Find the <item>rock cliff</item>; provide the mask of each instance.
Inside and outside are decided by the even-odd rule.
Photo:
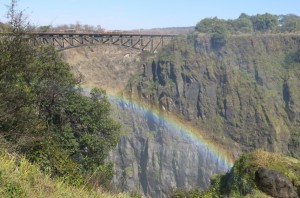
[[[104,85],[117,84],[114,88],[127,84],[125,93],[126,97],[160,109],[166,113],[175,115],[206,134],[219,147],[230,151],[235,158],[242,152],[250,151],[258,148],[281,153],[300,158],[300,89],[300,35],[255,35],[233,36],[220,46],[212,46],[210,37],[194,34],[187,37],[177,38],[160,52],[154,56],[140,56],[121,52],[110,57],[111,60],[119,60],[118,65],[119,70],[108,66],[107,73],[95,71],[102,71],[105,66],[100,67],[91,73],[90,69],[104,60],[96,58],[97,53],[93,56],[94,62],[89,64],[90,68],[86,67],[85,61],[91,58],[82,58],[80,68],[88,68],[80,71],[88,82],[92,79],[104,79]],[[168,122],[161,120],[156,121],[154,115],[136,106],[132,103],[123,101],[115,101],[121,110],[116,115],[124,124],[127,132],[110,158],[115,162],[116,175],[114,180],[117,186],[125,190],[142,192],[143,194],[155,197],[165,197],[175,188],[181,188],[190,189],[198,186],[202,188],[207,187],[213,174],[228,170],[226,166],[205,147],[199,149],[194,143],[173,132],[173,129],[168,127]],[[72,66],[79,67],[72,57],[78,57],[83,51],[72,52],[68,51],[65,55]],[[120,67],[123,63],[131,70],[127,72]],[[124,62],[128,56],[132,58],[133,64]],[[134,76],[129,81],[130,73]],[[101,87],[101,82],[96,85]],[[119,78],[112,78],[119,75]]]
[[[300,84],[300,63],[299,59],[300,51],[300,36],[294,35],[259,35],[255,36],[234,36],[223,46],[217,48],[211,47],[209,38],[198,36],[189,40],[185,39],[178,39],[161,53],[157,59],[147,64],[146,69],[139,79],[133,81],[130,85],[130,90],[134,89],[143,99],[177,115],[181,115],[207,129],[212,136],[231,141],[239,145],[242,151],[247,151],[259,148],[287,154],[300,158],[299,140],[300,122],[300,92],[298,88]]]
[[[175,188],[189,189],[198,188],[203,189],[210,184],[210,178],[217,173],[223,173],[229,170],[232,164],[224,159],[223,156],[213,151],[209,145],[203,144],[197,139],[192,140],[186,132],[185,125],[181,128],[175,127],[170,120],[150,111],[147,107],[139,105],[131,101],[126,101],[122,100],[113,101],[123,111],[119,115],[120,120],[128,127],[126,131],[130,131],[122,139],[119,143],[117,148],[111,155],[110,160],[115,163],[115,173],[114,181],[118,188],[127,191],[137,191],[152,197],[168,197]]]

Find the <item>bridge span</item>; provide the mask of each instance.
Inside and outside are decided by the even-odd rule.
[[[157,49],[162,47],[173,38],[178,35],[172,34],[150,34],[128,33],[70,33],[66,33],[58,32],[60,33],[52,32],[36,32],[34,33],[29,33],[30,37],[30,42],[35,46],[46,45],[50,45],[55,47],[56,49],[61,50],[78,47],[85,46],[95,45],[100,44],[108,44],[126,47],[136,49],[142,51],[148,51],[152,53],[156,51]]]

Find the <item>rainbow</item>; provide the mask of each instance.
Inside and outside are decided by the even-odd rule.
[[[162,123],[167,127],[169,131],[183,138],[195,146],[200,150],[206,150],[208,155],[212,158],[214,162],[218,164],[219,170],[225,172],[230,170],[233,165],[234,161],[232,155],[223,148],[215,143],[215,142],[205,135],[205,133],[198,128],[193,126],[188,121],[180,119],[177,117],[156,108],[151,107],[137,99],[127,99],[123,96],[112,90],[106,90],[108,99],[113,103],[122,108],[126,110],[130,110],[135,112],[142,116],[145,115],[151,116],[152,121],[158,124]],[[89,89],[87,86],[83,89]]]

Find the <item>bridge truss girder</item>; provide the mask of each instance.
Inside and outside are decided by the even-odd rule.
[[[56,34],[47,34],[37,34],[32,37],[31,38],[30,42],[32,42],[34,46],[49,45],[53,46],[59,50],[62,50],[71,48],[101,44],[107,44],[126,47],[136,49],[142,51],[148,51],[152,53],[158,49],[162,47],[171,40],[175,36],[171,35],[154,35],[122,34]]]

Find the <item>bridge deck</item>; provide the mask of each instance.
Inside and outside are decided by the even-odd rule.
[[[153,34],[135,33],[126,33],[122,32],[108,33],[75,33],[57,32],[32,32],[28,34],[41,37],[45,36],[54,37],[52,36],[64,37],[74,37],[78,36],[78,37],[82,36],[89,37],[98,37],[111,36],[115,36],[134,37],[174,37],[178,36],[175,34]]]

